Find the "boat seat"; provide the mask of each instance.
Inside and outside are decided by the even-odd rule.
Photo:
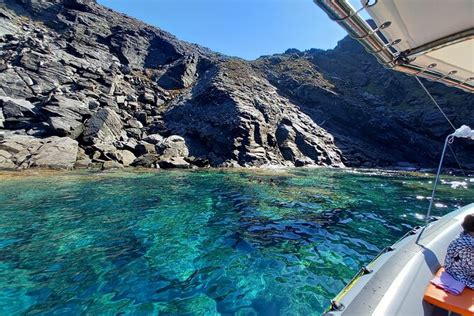
[[[474,290],[466,287],[461,294],[456,296],[446,292],[430,283],[427,288],[424,295],[424,300],[429,303],[439,308],[465,316],[474,316]],[[436,274],[438,277],[444,270],[444,268],[440,268]]]

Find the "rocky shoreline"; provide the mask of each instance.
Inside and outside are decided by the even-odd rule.
[[[290,50],[284,54],[264,57],[252,62],[220,55],[200,46],[184,42],[161,30],[105,8],[92,0],[0,0],[0,169],[16,169],[41,168],[64,169],[82,168],[107,169],[130,167],[159,168],[252,167],[277,166],[386,167],[435,166],[443,137],[449,129],[438,114],[420,100],[420,96],[412,90],[410,78],[386,70],[352,40],[346,38],[332,51],[311,50],[306,52]],[[467,94],[439,85],[431,85],[440,102],[455,122],[474,119],[472,101]],[[467,162],[473,151],[472,144],[463,144],[458,151],[461,160]],[[463,104],[461,111],[450,111],[451,104]],[[363,69],[355,69],[354,65],[363,65]]]

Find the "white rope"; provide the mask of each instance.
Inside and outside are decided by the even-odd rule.
[[[416,79],[421,86],[430,98],[432,101],[437,107],[442,114],[454,130],[456,130],[455,126],[453,124],[439,105],[427,89],[421,81],[416,75],[415,77]]]
[[[425,226],[430,222],[432,209],[435,197],[436,189],[437,185],[439,181],[441,170],[447,146],[450,149],[456,161],[463,172],[464,172],[455,154],[450,145],[454,139],[454,135],[452,134],[447,136],[444,145],[436,176],[433,186],[430,202],[427,213],[425,217]],[[447,121],[450,124],[454,131],[457,131],[454,125],[427,89],[418,77],[419,76],[415,76],[416,79],[426,93]]]

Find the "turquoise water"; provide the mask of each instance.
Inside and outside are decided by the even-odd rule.
[[[86,314],[159,315],[318,315],[359,268],[368,262],[385,246],[390,245],[413,226],[420,224],[428,204],[432,175],[364,172],[323,169],[291,169],[276,171],[179,171],[94,173],[90,172],[45,173],[26,177],[13,174],[0,175],[0,314],[69,315]],[[461,205],[474,202],[474,179],[447,177],[440,188],[434,215],[442,215]]]

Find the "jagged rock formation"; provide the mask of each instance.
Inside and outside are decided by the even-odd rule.
[[[343,162],[347,165],[368,167],[406,165],[434,166],[439,159],[444,139],[452,130],[449,124],[431,102],[414,78],[384,68],[355,41],[347,37],[341,41],[334,50],[323,51],[315,49],[303,52],[291,49],[284,54],[263,57],[253,62],[253,66],[262,72],[275,87],[292,102],[334,136],[336,145],[342,152]],[[461,90],[450,88],[440,84],[425,82],[428,88],[457,127],[463,124],[474,125],[474,98]],[[456,141],[454,148],[465,167],[474,168],[472,157],[474,150],[472,142]],[[448,164],[458,166],[449,151],[448,156]]]
[[[188,91],[172,102],[165,116],[169,129],[174,133],[186,135],[189,142],[192,156],[206,156],[213,164],[229,166],[237,165],[256,166],[274,163],[303,165],[316,163],[320,165],[340,165],[340,153],[334,145],[332,136],[318,126],[287,99],[280,96],[275,88],[267,80],[252,69],[247,63],[236,60],[227,60],[210,69],[202,76],[201,81]]]
[[[0,0],[0,168],[23,168],[36,167],[65,168],[141,166],[145,167],[180,168],[215,166],[309,165],[342,166],[377,166],[392,165],[401,161],[431,163],[435,161],[440,139],[447,132],[435,111],[425,111],[418,95],[411,93],[410,79],[386,71],[351,41],[346,39],[333,51],[290,51],[285,54],[261,58],[251,63],[217,54],[197,45],[186,43],[165,32],[103,7],[92,0]],[[436,85],[433,89],[445,93],[447,106],[452,101],[464,102],[462,117],[473,117],[472,100],[467,95]],[[410,107],[410,112],[402,110],[402,106]]]

